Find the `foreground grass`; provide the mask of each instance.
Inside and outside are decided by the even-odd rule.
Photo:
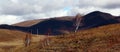
[[[99,27],[92,29],[80,31],[76,33],[66,34],[68,35],[63,35],[55,37],[50,38],[49,41],[49,45],[45,45],[45,42],[41,41],[33,44],[31,46],[24,48],[26,47],[22,47],[18,49],[16,49],[16,52],[119,52],[120,50],[120,26],[119,28],[120,24],[112,24],[114,25],[110,25]]]
[[[25,47],[24,42],[25,42],[25,38],[26,34],[29,34],[24,32],[14,30],[0,29],[0,52],[15,52],[15,50],[20,48],[21,47]],[[36,36],[37,35],[32,35],[32,43],[37,42],[40,40],[44,39],[46,37],[42,35]]]
[[[120,24],[114,24],[105,26],[99,27],[97,27],[92,29],[79,31],[76,33],[72,33],[64,35],[62,35],[54,37],[50,37],[49,40],[49,45],[46,44],[46,40],[41,40],[34,42],[29,46],[28,47],[24,47],[22,44],[14,47],[15,46],[5,46],[0,49],[0,52],[119,52],[120,50]],[[6,51],[4,50],[3,49],[3,48],[6,49]],[[9,51],[7,51],[8,48]]]

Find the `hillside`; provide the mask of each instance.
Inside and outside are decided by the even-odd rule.
[[[5,41],[9,41],[22,39],[25,37],[26,33],[14,30],[1,29],[0,30],[0,42]]]
[[[25,44],[23,43],[25,43],[25,39],[26,35],[30,35],[30,34],[23,32],[15,30],[14,30],[0,29],[0,52],[12,52],[16,49],[21,47],[22,45],[22,48]],[[37,42],[45,38],[45,36],[41,35],[35,35],[33,34],[31,35],[32,39],[31,41],[32,43]]]
[[[46,20],[48,19],[34,19],[36,20],[31,20],[20,22],[21,23],[11,24],[14,26],[27,27],[29,27],[36,24]],[[75,17],[73,16],[63,16],[61,17],[54,17],[54,19],[61,20],[71,20]]]
[[[120,22],[116,19],[115,18],[117,17],[110,15],[112,14],[102,12],[100,11],[95,11],[93,12],[86,14],[88,15],[83,16],[82,20],[81,21],[82,25],[83,24],[80,28],[84,28],[82,27],[87,28],[91,28],[99,26],[101,26],[111,24],[118,23]]]
[[[112,24],[110,25],[109,25],[98,27],[92,29],[79,31],[76,33],[72,33],[64,35],[62,35],[55,37],[50,38],[49,45],[47,45],[43,46],[45,43],[46,42],[41,42],[33,44],[30,46],[26,48],[22,47],[16,50],[16,52],[25,52],[24,50],[28,51],[28,52],[32,51],[30,52],[119,52],[120,50],[120,24]],[[44,43],[43,45],[42,43],[43,43]]]
[[[37,19],[35,20],[30,20],[18,23],[14,24],[11,25],[15,26],[28,27],[34,25],[44,20],[45,19]]]
[[[50,35],[57,35],[69,33],[72,31],[72,32],[77,30],[81,30],[86,29],[93,28],[106,25],[111,24],[120,23],[120,19],[119,16],[114,16],[108,13],[98,11],[94,11],[94,12],[89,13],[83,16],[79,15],[81,14],[74,16],[68,16],[58,17],[40,20],[41,19],[29,21],[19,23],[15,25],[0,25],[0,29],[6,29],[17,30],[27,32],[34,34],[42,34],[44,35],[49,32]]]
[[[47,19],[39,20],[41,19],[29,21],[19,23],[15,25],[16,24],[12,25],[0,25],[0,29],[6,29],[17,30],[27,32],[34,34],[44,34],[48,33],[49,30],[50,32],[49,31],[50,35],[55,35],[66,34],[66,32],[68,33],[72,31],[73,32],[74,30],[75,32],[76,26],[78,30],[80,30],[92,28],[100,26],[102,26],[110,24],[120,23],[119,18],[120,20],[119,16],[112,16],[111,14],[103,12],[97,11],[93,11],[95,12],[88,13],[88,14],[83,16],[79,15],[73,16],[68,16],[58,17]]]

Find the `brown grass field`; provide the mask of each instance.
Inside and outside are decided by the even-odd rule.
[[[2,29],[0,29],[0,52],[120,52],[120,24],[110,24],[112,25],[108,25],[94,28],[86,30],[83,30],[79,31],[76,33],[71,32],[70,34],[61,35],[57,36],[52,36],[48,38],[50,39],[45,40],[46,36],[42,35],[33,35],[32,38],[32,42],[30,46],[26,47],[24,45],[24,41],[25,35],[26,33],[18,31],[14,31]],[[47,44],[48,43],[50,44]]]
[[[27,33],[22,32],[14,30],[12,30],[0,29],[0,52],[16,52],[14,50],[17,48],[22,47],[20,46],[24,47],[24,42],[25,36]],[[37,42],[40,40],[44,39],[46,37],[42,35],[32,35],[32,43]]]

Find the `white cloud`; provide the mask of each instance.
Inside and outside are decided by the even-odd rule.
[[[0,22],[3,22],[1,23],[0,24],[4,24],[4,23],[8,24],[12,24],[23,20],[28,20],[35,19],[46,18],[53,17],[57,16],[76,15],[77,13],[86,14],[93,11],[97,10],[113,14],[114,15],[120,15],[120,0],[0,0]],[[11,20],[8,22],[6,21]],[[18,20],[19,19],[21,20]]]
[[[77,15],[75,14],[79,13],[84,15],[94,11],[100,11],[104,12],[109,13],[115,16],[120,16],[120,8],[109,9],[109,10],[104,8],[94,7],[82,7],[84,8],[74,7],[76,8],[72,8],[71,11],[68,12],[69,15]]]
[[[68,15],[67,12],[69,11],[66,11],[63,9],[59,10],[50,11],[45,13],[41,13],[33,14],[24,15],[23,19],[27,20],[38,19],[42,19],[48,18],[52,17],[50,18],[58,16],[64,16]]]
[[[24,21],[24,19],[18,18],[21,16],[17,16],[7,15],[1,15],[0,18],[0,24],[13,24],[19,22]]]
[[[16,3],[20,2],[17,0],[11,0],[11,2]]]

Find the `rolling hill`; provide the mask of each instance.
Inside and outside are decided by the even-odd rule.
[[[40,21],[38,20],[34,20],[25,22],[19,23],[15,25],[0,25],[0,28],[3,29],[10,29],[17,30],[25,32],[27,32],[35,34],[47,34],[49,32],[50,35],[56,35],[65,34],[66,32],[68,33],[72,31],[75,31],[76,26],[75,26],[76,21],[77,19],[80,21],[76,22],[80,25],[76,25],[78,26],[78,30],[80,30],[92,28],[100,26],[102,26],[110,24],[120,23],[119,18],[120,20],[120,17],[118,16],[112,16],[111,14],[98,11],[93,11],[95,12],[92,12],[86,15],[82,16],[78,17],[80,16],[74,16],[76,17],[72,16],[69,16],[59,17],[41,20]],[[26,26],[27,25],[29,26]]]
[[[23,39],[25,37],[26,33],[19,31],[13,30],[1,29],[0,30],[0,42],[5,41],[11,41],[17,39],[15,40]]]
[[[36,24],[46,20],[48,19],[37,19],[33,20],[30,20],[18,23],[14,24],[11,25],[15,26],[28,27],[29,27]],[[73,16],[63,16],[61,17],[54,17],[54,19],[61,20],[71,20],[75,17]]]
[[[38,19],[38,20],[24,21],[25,22],[17,23],[17,24],[13,24],[13,25],[7,25],[7,24],[0,25],[0,27],[1,29],[12,29],[12,30],[19,30],[19,31],[23,31],[23,32],[29,32],[29,33],[37,34],[37,29],[40,29],[40,31],[38,31],[39,34],[46,34],[46,32],[48,31],[49,28],[51,28],[52,29],[52,34],[57,34],[60,33],[61,34],[62,32],[59,32],[59,29],[64,27],[63,26],[66,26],[66,27],[69,26],[69,25],[72,26],[72,24],[73,22],[72,21],[73,18],[74,18],[74,16],[63,16],[63,17],[55,17],[55,18],[50,18],[50,19]],[[43,30],[41,31],[41,29]],[[68,24],[70,24],[68,25]],[[59,28],[57,29],[57,28]],[[40,20],[40,21],[39,21]],[[57,25],[57,26],[56,26]],[[59,26],[59,27],[58,26]],[[56,29],[55,29],[56,28]],[[68,28],[67,29],[68,29]],[[54,29],[54,30],[53,30]],[[57,31],[58,30],[58,31]],[[56,32],[56,33],[55,33]],[[58,32],[58,33],[57,33]]]
[[[86,27],[84,28],[90,28],[104,25],[110,24],[119,23],[119,22],[116,18],[115,20],[116,17],[111,15],[111,14],[98,11],[93,11],[95,12],[92,12],[84,16],[83,17],[81,21],[82,24],[84,24],[80,27],[82,28]]]
[[[30,20],[18,23],[14,24],[11,25],[15,26],[28,27],[34,25],[44,20],[45,19],[37,19],[35,20]]]
[[[98,11],[95,11],[83,16],[78,15],[74,16],[67,16],[63,17],[46,19],[42,20],[38,19],[38,20],[27,21],[11,25],[0,25],[0,52],[119,52],[120,50],[120,17],[118,16],[113,16],[110,14]],[[31,33],[32,33],[32,42],[30,46],[26,47],[24,45],[24,39],[27,33],[28,34]],[[74,32],[74,31],[76,27],[75,23],[77,22],[79,24],[78,31]],[[57,35],[55,36],[46,36],[47,32],[48,33],[51,35]],[[68,32],[70,33],[66,33],[66,31]],[[40,35],[35,35],[38,34]]]
[[[120,24],[113,24],[109,25],[98,27],[92,29],[79,31],[75,33],[72,33],[64,35],[60,35],[55,37],[49,38],[49,45],[44,45],[46,43],[42,41],[39,43],[32,44],[32,45],[26,48],[24,47],[22,47],[16,50],[16,52],[26,52],[23,50],[34,52],[119,52],[120,50]],[[42,44],[43,42],[44,44]]]
[[[25,44],[23,43],[25,43],[25,39],[26,35],[31,35],[32,39],[31,40],[32,43],[36,42],[40,42],[39,41],[44,39],[46,36],[42,35],[38,35],[40,36],[36,35],[27,33],[15,30],[14,30],[0,29],[0,52],[14,52],[14,50],[21,47],[22,46],[23,47],[24,46],[25,48]]]

